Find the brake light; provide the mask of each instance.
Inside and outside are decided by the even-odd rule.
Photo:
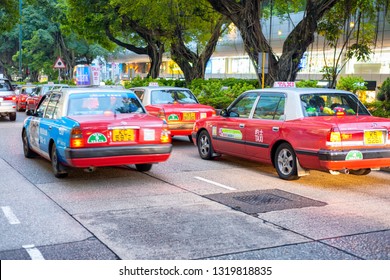
[[[4,95],[3,100],[7,101],[12,100],[12,101],[16,101],[16,96],[15,95],[11,95],[9,96],[5,96]]]
[[[71,130],[70,139],[70,147],[73,148],[79,148],[84,147],[84,143],[82,131],[79,127],[76,127]]]
[[[341,134],[339,130],[339,129],[334,127],[334,128],[331,129],[328,135],[327,140],[329,142],[341,142],[342,136],[341,138]]]
[[[170,131],[168,129],[164,128],[163,130],[162,128],[160,139],[161,143],[169,143],[171,142]]]

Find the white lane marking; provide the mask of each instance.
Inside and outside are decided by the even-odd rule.
[[[1,208],[5,216],[10,224],[20,224],[20,222],[16,215],[13,213],[12,209],[8,206],[2,206]]]
[[[201,177],[199,177],[195,176],[194,178],[198,180],[200,180],[214,185],[224,188],[228,190],[232,190],[233,191],[237,189],[215,182]]]
[[[43,256],[39,250],[34,246],[36,245],[23,245],[22,247],[25,249],[33,261],[34,260],[45,260]]]

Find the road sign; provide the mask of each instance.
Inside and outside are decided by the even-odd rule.
[[[62,59],[60,58],[62,57],[58,57],[53,67],[53,68],[57,69],[66,68],[66,66]]]

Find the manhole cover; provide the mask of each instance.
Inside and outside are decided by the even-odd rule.
[[[276,189],[269,189],[267,190],[261,190],[253,191],[206,195],[205,197],[240,211],[250,214],[269,212],[272,211],[296,208],[325,206],[326,203],[310,199],[302,196]]]
[[[233,197],[233,199],[246,203],[253,205],[275,204],[278,203],[285,203],[292,200],[286,198],[268,193],[263,193],[265,194],[261,194],[249,195]]]

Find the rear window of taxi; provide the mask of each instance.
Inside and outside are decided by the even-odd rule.
[[[113,93],[109,92],[107,93],[89,93],[73,94],[69,95],[68,110],[67,116],[80,115],[99,115],[111,112],[115,114],[138,113],[145,113],[144,109],[138,98],[134,94],[128,93]]]
[[[342,94],[338,93],[332,94],[319,94],[302,94],[300,99],[301,99],[302,110],[305,117],[325,116],[329,116],[350,115],[371,115],[364,106],[358,99],[356,95],[350,94]]]
[[[161,89],[157,90],[157,89],[151,91],[151,104],[163,104],[184,103],[188,103],[193,104],[198,102],[196,98],[189,90],[173,89],[165,90]]]

